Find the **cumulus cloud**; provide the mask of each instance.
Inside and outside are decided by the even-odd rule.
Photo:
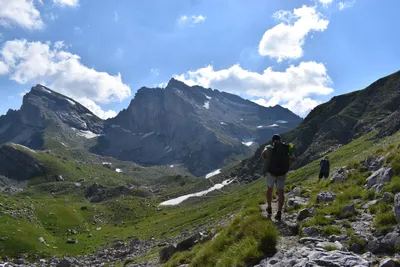
[[[184,15],[179,18],[178,22],[182,24],[187,23],[197,24],[205,21],[206,19],[207,18],[202,15],[193,15],[190,17],[186,15]]]
[[[345,2],[339,2],[338,5],[340,10],[341,10],[352,7],[355,3],[355,1],[349,1]]]
[[[301,6],[303,7],[296,9],[293,12],[280,10],[274,14],[274,18],[283,22],[270,29],[265,32],[259,44],[259,54],[263,56],[268,56],[272,58],[276,58],[278,62],[288,59],[297,59],[303,56],[303,47],[307,34],[313,31],[323,31],[327,29],[329,21],[322,18],[322,15],[316,11],[316,7]]]
[[[6,27],[18,26],[24,28],[32,30],[42,29],[45,26],[41,18],[40,13],[36,8],[32,0],[0,0],[0,25]]]
[[[8,73],[9,71],[8,65],[6,64],[2,61],[0,61],[0,75],[3,75]]]
[[[113,110],[104,111],[103,109],[92,100],[87,98],[82,98],[75,100],[77,101],[81,104],[87,108],[97,116],[103,119],[108,119],[117,116],[117,112]]]
[[[79,6],[79,0],[53,0],[53,3],[58,5],[62,7],[75,7]]]
[[[297,66],[291,65],[284,71],[275,71],[268,67],[263,73],[252,72],[244,69],[238,64],[234,65],[227,69],[216,70],[211,66],[209,66],[175,76],[175,78],[184,82],[189,85],[197,85],[214,88],[240,95],[253,99],[257,98],[254,102],[267,106],[273,106],[279,104],[285,106],[298,115],[304,116],[319,103],[309,97],[320,95],[329,95],[334,91],[330,86],[332,82],[323,63],[311,62],[302,62]]]
[[[3,75],[8,73],[10,79],[22,84],[30,84],[39,83],[44,84],[61,93],[71,97],[78,101],[85,99],[91,100],[95,102],[106,104],[116,101],[121,101],[132,95],[129,87],[122,82],[120,73],[113,75],[90,68],[82,64],[79,56],[64,50],[65,46],[64,42],[56,42],[55,44],[38,42],[29,42],[25,40],[15,40],[6,42],[0,51],[0,62],[4,63],[9,71],[3,71]],[[103,114],[110,115],[110,110]],[[91,108],[95,107],[91,102]],[[101,111],[96,111],[98,115]]]

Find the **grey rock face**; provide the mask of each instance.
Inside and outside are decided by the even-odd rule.
[[[0,117],[0,145],[9,142],[21,144],[34,149],[42,149],[44,144],[43,135],[44,131],[50,131],[56,133],[57,141],[68,143],[70,142],[75,143],[80,131],[89,132],[93,134],[101,134],[103,127],[103,121],[86,108],[69,98],[55,92],[41,85],[33,86],[29,93],[24,96],[22,108],[17,111],[9,110],[6,115]]]
[[[167,262],[173,255],[177,251],[174,245],[171,245],[167,247],[162,249],[159,254],[160,258],[160,262],[163,263]]]
[[[393,175],[393,170],[389,167],[387,168],[382,168],[376,171],[370,176],[367,178],[366,185],[367,188],[376,190],[378,192],[382,189],[385,183],[390,182]]]
[[[133,161],[145,165],[150,165],[184,163],[190,172],[200,177],[211,171],[222,167],[223,161],[229,156],[233,154],[248,156],[252,154],[257,146],[253,148],[246,146],[242,142],[254,141],[259,144],[269,140],[273,133],[285,131],[284,126],[291,128],[300,122],[295,116],[280,107],[266,108],[262,107],[233,95],[196,86],[192,87],[173,79],[165,89],[157,88],[153,89],[145,88],[139,89],[128,108],[124,110],[116,117],[107,121],[105,128],[105,135],[99,138],[99,142],[94,151],[124,160]],[[278,127],[267,127],[276,123]]]
[[[329,202],[333,201],[336,197],[336,194],[330,191],[326,191],[319,193],[317,196],[317,202]]]
[[[23,149],[18,149],[10,145],[6,145],[0,148],[0,174],[12,179],[20,181],[27,180],[36,176],[45,175],[45,168],[44,164],[32,156],[27,152],[23,151]]]

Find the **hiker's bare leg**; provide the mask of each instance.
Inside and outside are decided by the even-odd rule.
[[[273,188],[269,187],[267,189],[267,203],[268,207],[271,207],[272,205],[272,198]]]
[[[282,210],[284,203],[284,189],[277,189],[278,193],[278,211],[282,211]]]

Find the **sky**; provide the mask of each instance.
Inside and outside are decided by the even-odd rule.
[[[400,1],[396,0],[171,0],[116,0],[112,1],[88,0],[0,0],[0,99],[0,114],[5,114],[8,109],[19,109],[24,95],[36,84],[41,84],[70,97],[84,105],[101,118],[114,117],[121,110],[127,107],[138,89],[142,87],[164,87],[172,77],[191,85],[195,84],[236,94],[264,106],[282,105],[304,118],[314,107],[329,100],[334,96],[365,88],[375,80],[400,70],[400,42],[398,13]]]

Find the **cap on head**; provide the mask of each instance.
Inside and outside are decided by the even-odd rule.
[[[281,140],[280,135],[276,134],[274,134],[272,138],[272,141],[280,141]]]

